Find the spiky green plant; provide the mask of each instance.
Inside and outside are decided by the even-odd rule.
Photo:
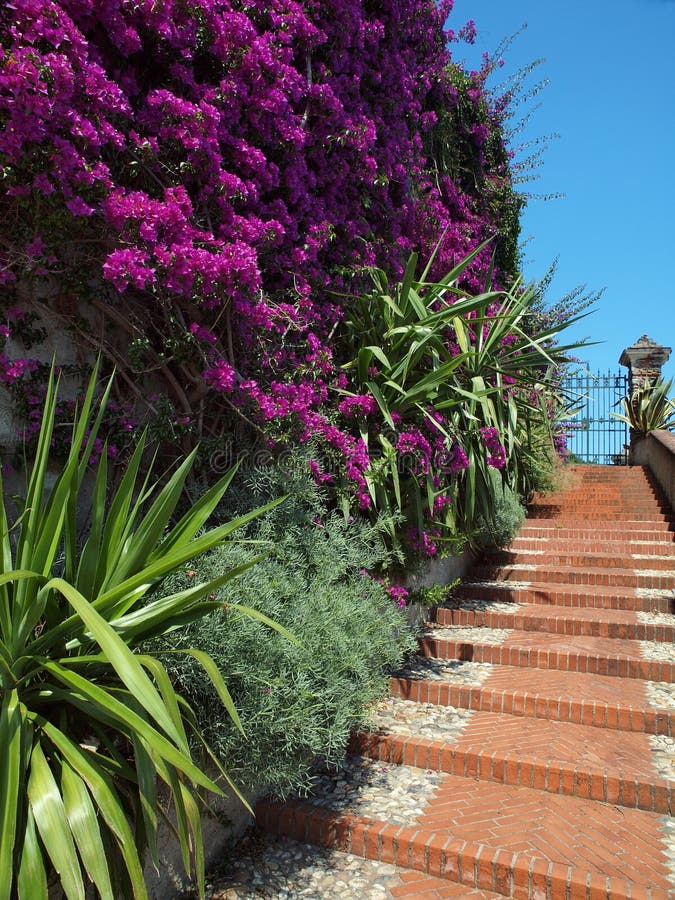
[[[623,399],[624,414],[612,413],[613,416],[627,423],[633,430],[639,434],[645,435],[654,430],[672,430],[675,425],[675,397],[669,398],[673,383],[671,378],[668,382],[658,378],[655,382],[647,380],[632,392],[630,396]]]
[[[70,453],[50,488],[48,472],[59,385],[51,372],[35,457],[29,468],[25,497],[15,521],[10,524],[3,490],[0,513],[0,900],[47,900],[49,880],[56,876],[68,900],[83,899],[89,881],[104,900],[120,897],[146,898],[142,861],[147,851],[157,866],[157,834],[160,815],[158,784],[164,783],[172,799],[185,869],[195,874],[201,895],[204,891],[204,863],[200,819],[199,791],[223,792],[191,759],[187,733],[196,725],[192,711],[175,692],[158,655],[134,653],[135,646],[217,609],[207,596],[237,574],[237,569],[169,595],[145,599],[149,589],[165,576],[228,538],[237,528],[261,513],[260,509],[203,533],[206,521],[228,486],[232,473],[225,476],[175,524],[171,523],[195,454],[160,484],[139,475],[145,442],[141,439],[116,490],[110,491],[105,451],[91,473],[90,458],[110,389],[110,381],[97,402],[95,371],[73,426]],[[206,653],[187,650],[202,666],[236,723],[238,718],[222,677]],[[82,545],[79,540],[82,521],[89,521],[88,535]]]

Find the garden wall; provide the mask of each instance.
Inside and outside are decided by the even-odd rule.
[[[635,439],[632,444],[630,454],[630,463],[634,465],[647,466],[670,502],[671,508],[675,509],[675,434],[669,431],[659,430],[649,433],[647,436]]]

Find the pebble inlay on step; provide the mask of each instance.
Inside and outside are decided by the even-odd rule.
[[[397,870],[393,865],[375,860],[369,860],[342,852],[318,847],[283,838],[275,839],[266,836],[249,851],[239,854],[232,868],[207,891],[207,900],[258,900],[262,897],[272,900],[326,900],[331,897],[340,900],[353,900],[357,897],[367,900],[388,900],[393,897],[388,886],[398,884],[399,880],[395,878]]]
[[[673,645],[667,642],[647,641],[639,641],[641,652],[644,658],[666,662],[671,662],[675,661],[675,654]]]
[[[423,813],[424,808],[434,795],[443,776],[439,773],[406,766],[388,765],[365,758],[349,758],[336,772],[317,776],[307,802],[315,805],[377,819],[384,819],[393,824],[408,825]]]
[[[635,612],[639,622],[647,624],[668,625],[675,626],[675,615],[671,613],[663,612],[657,610],[653,611],[643,611],[639,610]]]
[[[493,671],[495,667],[489,663],[477,663],[469,661],[447,660],[431,657],[416,657],[405,669],[395,673],[394,677],[415,680],[426,680],[443,681],[449,683],[478,686],[483,684]]]
[[[652,763],[659,776],[669,781],[675,781],[675,739],[662,735],[651,735],[649,738],[652,749]]]
[[[452,642],[474,642],[493,645],[501,645],[512,632],[504,629],[482,627],[459,627],[435,627],[428,629],[425,633],[425,637]]]
[[[367,728],[388,733],[398,733],[414,735],[432,740],[452,742],[460,736],[475,713],[469,710],[437,705],[430,703],[422,703],[392,698],[388,698],[374,707],[369,716]]]
[[[665,709],[675,709],[675,684],[667,682],[660,682],[646,681],[645,685],[649,702],[654,707]]]

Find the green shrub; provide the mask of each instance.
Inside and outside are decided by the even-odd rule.
[[[206,739],[239,783],[265,788],[280,796],[309,788],[313,762],[335,763],[343,759],[350,731],[363,720],[367,707],[386,692],[386,670],[400,663],[403,653],[413,649],[414,640],[405,618],[381,584],[363,573],[387,562],[380,526],[345,519],[337,513],[327,513],[321,493],[310,479],[306,464],[288,469],[258,468],[239,488],[243,504],[278,494],[281,489],[291,492],[287,500],[249,531],[250,539],[267,542],[268,556],[237,579],[235,590],[228,590],[226,598],[251,606],[288,628],[300,643],[293,644],[265,626],[234,612],[212,616],[173,634],[172,647],[197,646],[212,656],[226,679],[247,737],[236,730],[209,683],[190,659],[177,657],[170,666],[172,679],[196,711]],[[260,553],[260,546],[225,546],[206,555],[194,566],[201,581],[212,578]],[[191,571],[162,585],[164,593],[184,589],[191,577]]]
[[[493,483],[493,493],[494,511],[492,519],[479,518],[477,523],[478,527],[477,533],[473,539],[473,543],[477,549],[484,550],[508,546],[511,542],[524,522],[525,516],[525,511],[517,495],[507,485],[503,485],[496,472],[492,479]]]

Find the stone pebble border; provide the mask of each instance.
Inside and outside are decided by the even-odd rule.
[[[213,879],[206,889],[206,900],[299,900],[325,900],[330,897],[339,900],[390,900],[393,896],[389,888],[400,883],[395,867],[391,864],[365,859],[346,853],[261,834],[254,831],[239,849],[236,862],[221,876]]]

